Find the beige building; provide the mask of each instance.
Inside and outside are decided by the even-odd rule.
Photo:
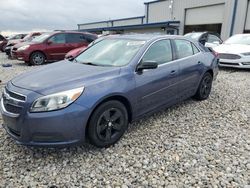
[[[121,19],[104,21],[92,23],[78,24],[78,30],[88,31],[92,32],[101,33],[142,33],[155,32],[171,34],[183,34],[194,31],[211,31],[219,33],[223,39],[225,39],[234,34],[239,33],[250,33],[250,0],[158,0],[144,3],[145,7],[145,15],[143,16]]]

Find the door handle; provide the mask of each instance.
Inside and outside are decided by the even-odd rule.
[[[172,70],[170,74],[172,75],[176,73],[176,70]]]
[[[200,61],[198,61],[198,64],[202,64],[202,62]]]

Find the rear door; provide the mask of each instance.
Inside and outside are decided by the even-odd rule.
[[[64,59],[65,54],[69,51],[68,50],[66,43],[66,34],[64,33],[58,33],[49,38],[46,45],[46,54],[49,60],[60,60]]]
[[[179,62],[180,68],[180,82],[179,95],[180,93],[179,99],[182,100],[183,98],[187,98],[194,94],[197,88],[197,84],[199,83],[200,76],[202,73],[203,68],[203,64],[202,59],[203,61],[203,55],[200,51],[194,44],[187,40],[181,39],[175,39],[174,42],[177,61]]]
[[[137,90],[136,95],[137,93],[137,99],[138,103],[137,110],[137,115],[139,116],[152,110],[162,105],[169,103],[174,103],[176,95],[178,91],[178,86],[179,66],[177,62],[173,61],[173,55],[172,51],[171,40],[165,39],[156,42],[150,46],[145,54],[142,58],[141,63],[149,61],[158,62],[158,68],[149,70],[145,70],[140,73],[135,73],[135,77]]]
[[[78,48],[84,46],[86,46],[87,47],[89,43],[88,42],[83,34],[77,33],[70,33],[68,34],[67,35],[67,45],[69,49],[67,50],[69,51],[73,49]]]

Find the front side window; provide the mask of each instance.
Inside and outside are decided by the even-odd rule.
[[[75,58],[75,62],[86,64],[90,64],[100,66],[122,66],[127,65],[145,43],[146,42],[141,40],[119,39],[104,39],[89,48],[77,57]]]
[[[162,40],[157,42],[156,42],[150,47],[146,53],[143,58],[143,62],[150,61],[150,62],[154,62],[158,63],[158,65],[166,63],[172,61],[173,57],[172,56],[172,50],[170,40]]]
[[[190,42],[186,40],[174,40],[175,42],[177,53],[177,55],[178,59],[179,59],[191,56],[195,53],[193,53],[193,49],[191,43],[192,42]]]
[[[63,34],[57,34],[51,37],[51,38],[48,40],[54,44],[61,44],[66,43],[66,38],[65,34],[61,33]]]
[[[198,48],[193,44],[192,43],[193,50],[193,54],[196,54],[200,52]]]

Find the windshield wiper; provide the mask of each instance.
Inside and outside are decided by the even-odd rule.
[[[83,62],[82,64],[90,65],[95,66],[100,66],[97,64],[95,64],[91,62]]]

